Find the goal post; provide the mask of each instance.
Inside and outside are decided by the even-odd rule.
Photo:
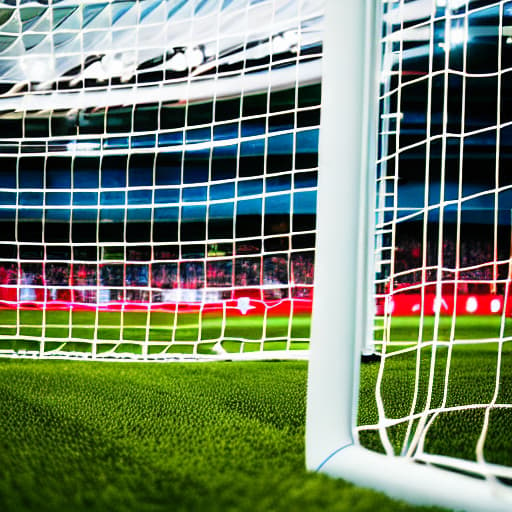
[[[326,25],[324,33],[322,120],[319,144],[319,179],[317,209],[316,269],[309,368],[306,457],[308,467],[315,469],[323,465],[326,459],[342,447],[352,442],[360,354],[368,339],[368,324],[371,315],[367,309],[367,291],[371,286],[367,264],[371,238],[369,216],[369,185],[367,177],[371,174],[371,166],[363,149],[371,138],[368,132],[371,97],[366,76],[371,66],[366,66],[367,24],[375,12],[371,2],[335,1],[326,4]],[[326,411],[333,415],[325,422]]]
[[[329,0],[326,7],[326,26],[324,36],[322,119],[319,147],[318,225],[314,298],[308,384],[306,435],[306,464],[309,469],[340,477],[362,486],[373,488],[416,504],[436,505],[471,511],[505,511],[511,509],[510,466],[486,459],[490,418],[497,409],[507,415],[510,407],[505,390],[510,384],[502,362],[507,341],[506,312],[508,285],[503,277],[497,322],[501,325],[497,338],[487,338],[475,332],[457,336],[461,303],[467,304],[466,315],[481,296],[467,297],[467,286],[487,286],[486,273],[461,272],[461,267],[471,268],[471,261],[463,260],[460,236],[464,226],[461,218],[474,214],[465,201],[464,191],[460,187],[456,230],[457,262],[453,269],[442,234],[435,240],[437,249],[424,245],[421,264],[405,270],[397,266],[397,231],[402,217],[421,215],[423,242],[429,237],[435,191],[430,189],[428,152],[433,147],[433,122],[428,117],[433,111],[433,75],[438,75],[447,82],[450,73],[448,48],[453,26],[467,27],[469,15],[468,2],[397,2]],[[410,28],[417,13],[419,30],[428,33],[423,48],[431,68],[417,82],[427,84],[428,96],[424,145],[427,149],[424,184],[425,200],[416,210],[405,206],[397,186],[401,173],[397,156],[409,149],[400,147],[400,103],[402,67],[403,31]],[[488,376],[491,388],[484,401],[455,405],[449,394],[458,370],[450,356],[466,344],[493,349],[494,375]],[[368,264],[368,256],[383,245],[374,241],[386,228],[390,230],[391,244],[387,242],[389,274],[385,281],[384,333],[377,345],[382,361],[373,364],[376,369],[375,385],[363,388],[362,378],[371,372],[360,366],[361,353],[368,340],[374,317],[375,279],[374,267]],[[403,298],[419,297],[410,311],[419,316],[418,340],[393,342],[398,323],[392,308]],[[455,454],[438,454],[425,448],[425,442],[436,421],[454,414],[461,418],[455,430],[435,431],[453,442]],[[409,413],[400,419],[388,414],[392,393],[385,390],[385,384],[394,386],[393,392],[408,388],[411,374],[414,399]],[[379,96],[381,118],[395,115],[394,150],[383,146],[391,124],[380,123],[379,153],[376,157],[372,141],[376,135]],[[442,119],[437,139],[442,141],[441,168],[445,168],[449,133],[447,129],[447,89],[444,98],[440,98]],[[387,87],[380,66],[387,59],[394,60],[395,88]],[[496,10],[499,27],[482,29],[501,38],[503,32],[503,2],[489,2]],[[371,425],[361,426],[360,402],[376,404]],[[448,218],[454,203],[444,199],[441,191],[435,222],[443,223],[443,213]],[[412,367],[393,381],[388,371],[405,371],[392,363],[403,355]],[[407,288],[400,288],[404,271],[422,275],[421,282],[407,282]],[[461,445],[455,438],[474,427],[470,447]],[[387,197],[373,195],[380,181],[393,204],[385,211]],[[381,448],[366,448],[365,434],[371,431]],[[446,55],[439,57],[441,70],[433,74],[434,47]],[[381,15],[386,5],[387,21],[397,32],[381,30]],[[398,111],[386,111],[386,98],[395,94]],[[434,42],[434,28],[442,23],[444,37]],[[389,187],[380,174],[388,163],[390,168]],[[448,180],[441,170],[440,189],[448,189]],[[382,215],[378,233],[373,233],[380,206]],[[447,334],[441,332],[444,320],[452,322]],[[489,130],[500,131],[500,115]],[[494,197],[500,192],[491,187],[484,194]],[[463,110],[460,133],[466,135]],[[405,439],[403,446],[394,446],[398,437]],[[372,395],[371,399],[361,395],[361,389]],[[499,266],[496,250],[492,260]],[[431,264],[433,250],[438,259]],[[374,51],[387,45],[382,53]]]

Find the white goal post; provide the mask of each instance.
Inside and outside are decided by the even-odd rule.
[[[419,10],[419,28],[427,32],[426,48],[430,70],[425,79],[430,97],[432,93],[432,70],[435,23],[449,26],[441,43],[449,46],[449,35],[456,23],[467,30],[470,2],[442,2],[434,0],[421,2],[328,0],[324,41],[322,119],[319,152],[318,226],[313,317],[308,386],[306,440],[306,464],[309,469],[318,470],[417,504],[434,504],[460,510],[503,512],[512,508],[512,490],[501,481],[510,478],[510,467],[496,466],[486,461],[482,453],[490,411],[496,406],[500,381],[499,368],[504,344],[505,308],[501,311],[500,338],[495,339],[497,364],[496,389],[488,404],[468,404],[467,410],[482,409],[487,419],[477,437],[475,461],[449,459],[405,446],[395,455],[389,439],[389,428],[401,421],[387,416],[382,401],[382,378],[385,365],[393,365],[385,333],[380,347],[381,363],[375,391],[379,417],[374,427],[384,445],[384,454],[364,448],[360,438],[358,402],[360,398],[360,355],[368,341],[373,320],[374,266],[368,264],[368,255],[374,253],[376,154],[377,98],[381,97],[381,118],[387,116],[382,99],[389,92],[380,71],[382,47],[386,58],[396,58],[398,91],[401,95],[401,60],[405,45],[402,34],[413,25],[406,11]],[[445,410],[450,368],[448,359],[442,406],[428,411],[428,401],[417,425],[412,409],[405,423],[417,428],[421,447],[432,421]],[[423,345],[421,335],[415,349],[418,364],[424,347],[434,352],[447,347],[450,352],[457,343],[453,327],[447,342],[438,335],[441,314],[434,304],[434,335]],[[445,282],[448,264],[439,256],[437,276],[433,279],[438,300]],[[492,33],[500,41],[505,32],[503,22],[504,2],[487,2],[495,9],[499,27]],[[438,75],[448,84],[450,48],[445,48]],[[420,272],[424,279],[417,287],[421,292],[421,307],[425,309],[427,258],[425,254]],[[380,40],[383,4],[396,30],[386,33]],[[443,141],[444,158],[448,139],[446,98],[439,140]],[[433,107],[428,99],[425,146],[431,148],[432,123],[428,117]],[[466,68],[467,41],[462,41],[463,68],[459,75],[465,80],[470,74]],[[383,141],[387,135],[380,124],[380,166],[387,159]],[[395,187],[392,231],[395,237],[398,212]],[[460,229],[464,200],[460,187],[457,225]],[[458,262],[455,269],[455,284],[460,283],[462,278]],[[422,214],[426,216],[433,209],[426,198]],[[387,299],[394,299],[394,282],[392,277]],[[441,197],[439,207],[441,217],[448,206]],[[461,135],[469,135],[469,127],[465,129],[463,109]],[[500,131],[499,106],[498,116],[491,130]],[[415,398],[418,394],[419,370],[416,370]],[[384,311],[386,321],[394,321],[390,311]],[[420,318],[423,327],[427,313],[422,309]],[[455,301],[466,297],[453,291]],[[395,157],[403,150],[396,143]],[[432,392],[432,366],[428,389]],[[509,404],[499,404],[503,409],[509,410]],[[455,325],[456,314],[454,305],[452,319]],[[489,195],[497,195],[499,191],[491,189]],[[506,304],[507,290],[503,296]]]

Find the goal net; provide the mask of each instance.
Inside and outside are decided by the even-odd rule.
[[[350,22],[328,23],[350,2],[332,3],[327,14],[324,55],[324,106],[337,97],[340,104],[332,114],[324,109],[320,143],[319,224],[308,407],[308,465],[375,487],[419,503],[433,503],[464,510],[510,510],[512,503],[512,444],[509,433],[512,422],[512,356],[511,241],[511,193],[512,3],[507,1],[423,0],[363,1]],[[369,331],[369,318],[378,360],[358,367],[359,351]],[[343,272],[324,272],[347,246],[355,253],[341,255],[342,266],[354,269],[354,282]],[[332,217],[347,218],[352,210],[353,225],[326,227]],[[337,153],[345,175],[339,179],[329,163]],[[350,313],[324,326],[336,312],[326,301]],[[360,47],[355,56],[338,57],[345,46]],[[346,284],[346,296],[332,289],[339,280]],[[374,252],[371,273],[364,259],[367,252]],[[333,138],[332,129],[341,118],[345,124]],[[329,410],[333,403],[345,406],[338,415]],[[329,72],[338,60],[344,73]],[[343,84],[343,76],[353,76],[354,85]],[[343,241],[333,244],[336,229]],[[330,189],[343,189],[337,199]],[[371,61],[381,63],[376,73]],[[325,337],[336,337],[324,345]],[[375,45],[375,33],[382,35]],[[355,339],[355,348],[346,348]]]
[[[308,346],[313,275],[323,2],[315,0],[156,0],[92,2],[71,0],[37,2],[4,2],[0,13],[0,355],[70,357],[167,359],[181,355],[222,357],[281,351],[290,358],[303,355]]]

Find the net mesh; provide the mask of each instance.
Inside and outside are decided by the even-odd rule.
[[[383,16],[379,151],[376,206],[377,298],[376,338],[382,357],[373,382],[376,394],[370,399],[362,393],[358,432],[363,445],[390,455],[399,455],[488,479],[498,485],[512,482],[511,442],[507,432],[512,420],[511,326],[510,271],[511,182],[509,170],[512,49],[510,35],[512,23],[512,3],[507,1],[395,1],[382,2]]]
[[[178,0],[86,2],[62,0],[45,4],[4,2],[0,8],[0,220],[3,232],[0,243],[0,351],[1,355],[169,358],[177,354],[208,355],[279,350],[298,353],[307,347],[312,294],[323,2],[308,0]]]

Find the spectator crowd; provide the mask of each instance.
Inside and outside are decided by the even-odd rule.
[[[87,303],[118,301],[140,301],[165,302],[166,298],[177,297],[168,290],[194,290],[217,289],[219,298],[230,298],[233,289],[264,289],[265,298],[310,297],[313,280],[313,252],[298,253],[258,256],[247,256],[225,259],[142,262],[111,262],[91,263],[49,262],[44,263],[25,262],[0,264],[0,300],[29,302],[60,301]]]
[[[442,281],[446,283],[457,281],[460,293],[488,293],[496,280],[502,280],[507,278],[509,271],[509,256],[494,255],[493,244],[489,241],[478,239],[467,241],[462,241],[457,245],[454,239],[445,239],[442,245],[442,253],[440,259],[437,243],[427,244],[426,250],[422,251],[422,244],[417,240],[410,238],[401,239],[394,252],[394,286],[399,288],[417,284],[423,280],[427,282],[437,281],[440,273]]]
[[[286,297],[311,298],[314,273],[314,256],[312,251],[296,251],[298,252],[263,255],[245,255],[228,258],[224,257],[177,260],[142,261],[146,257],[133,258],[123,263],[110,261],[79,263],[50,261],[45,263],[39,262],[0,263],[0,300],[15,301],[68,301],[86,303],[117,301],[141,301],[164,302],[181,296],[169,292],[173,290],[217,290],[216,296],[223,299],[230,298],[234,290],[260,290],[264,298],[281,298]],[[490,242],[481,240],[463,241],[457,246],[453,239],[446,239],[442,247],[442,280],[447,283],[456,281],[461,293],[489,293],[496,280],[505,280],[509,274],[509,257],[495,262],[493,246]],[[395,288],[404,288],[425,282],[435,282],[438,278],[438,244],[433,244],[424,251],[419,240],[403,236],[394,250],[393,284]]]

